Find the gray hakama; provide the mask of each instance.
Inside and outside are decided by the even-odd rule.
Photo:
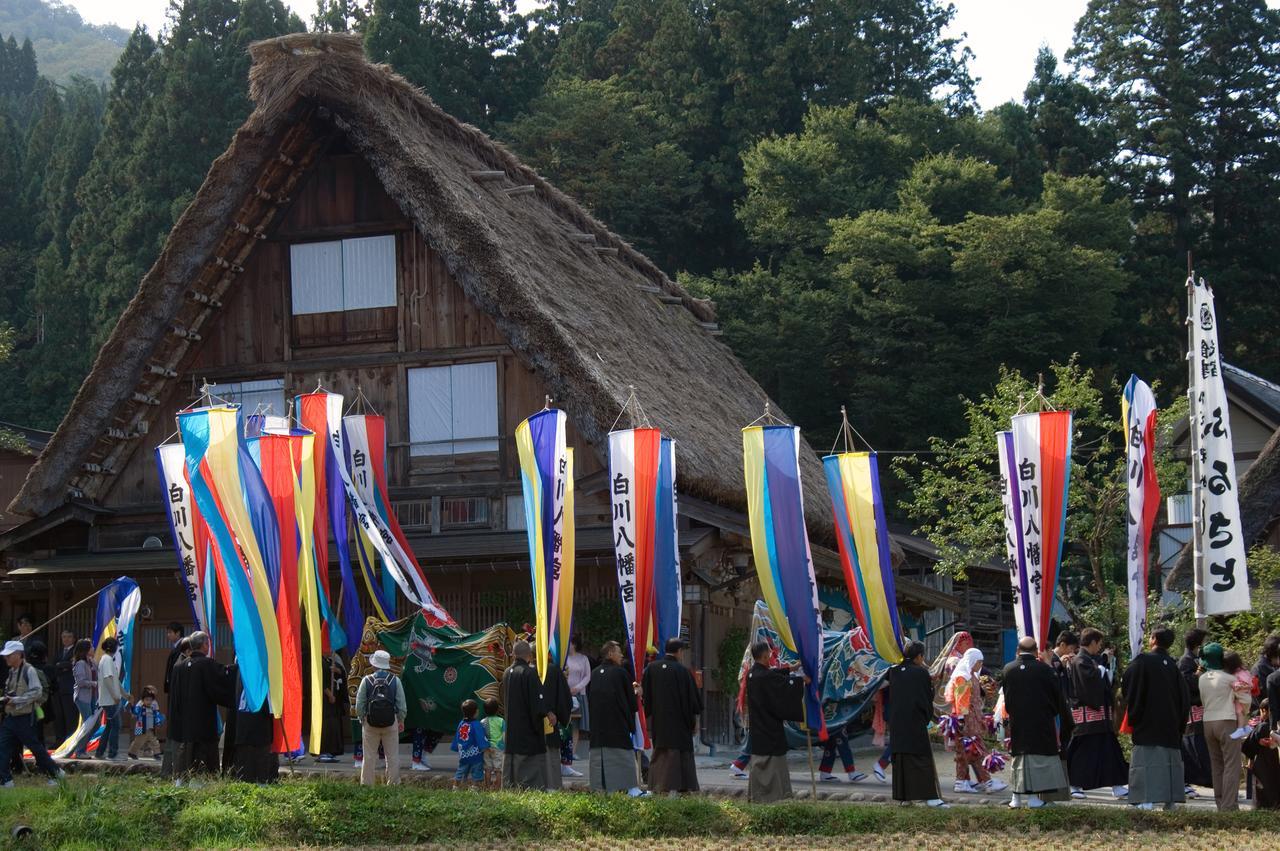
[[[548,791],[560,790],[564,788],[563,778],[559,748],[548,747],[546,754],[546,787]]]
[[[1070,799],[1070,792],[1063,761],[1058,755],[1021,754],[1013,757],[1012,766],[1011,789],[1013,793],[1034,795],[1045,801]]]
[[[1181,749],[1147,745],[1135,745],[1132,750],[1130,762],[1128,802],[1132,804],[1153,803],[1157,804],[1180,803],[1185,802],[1184,769]]]
[[[932,754],[897,753],[892,755],[892,799],[898,801],[927,801],[941,798],[934,759]]]
[[[545,753],[535,754],[517,754],[507,753],[504,760],[503,771],[503,789],[518,789],[543,790],[547,789],[547,759]]]
[[[590,787],[593,791],[609,793],[627,791],[638,786],[637,769],[635,751],[621,748],[591,747],[589,754],[588,774]]]
[[[748,800],[754,803],[769,803],[781,800],[790,799],[793,795],[787,759],[785,755],[762,756],[753,754],[750,760],[750,768],[748,786]]]

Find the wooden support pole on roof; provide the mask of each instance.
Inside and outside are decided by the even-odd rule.
[[[596,237],[595,234],[586,232],[573,232],[568,235],[571,241],[583,243],[591,243],[596,241]]]
[[[617,256],[619,252],[616,247],[608,246],[595,246],[594,250],[597,254],[605,256]]]
[[[472,170],[467,173],[472,179],[478,182],[486,182],[499,181],[505,179],[506,173],[500,170]]]
[[[529,184],[506,188],[501,191],[508,196],[516,196],[530,194],[534,193],[536,189],[535,185]]]

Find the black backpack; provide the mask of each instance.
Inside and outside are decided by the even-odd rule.
[[[369,696],[366,715],[366,722],[370,727],[385,728],[390,727],[397,723],[397,679],[387,672],[370,675]]]

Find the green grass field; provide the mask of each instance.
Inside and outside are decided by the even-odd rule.
[[[27,786],[0,791],[0,824],[3,847],[78,848],[146,848],[347,846],[364,847],[441,843],[470,845],[567,843],[587,847],[615,847],[619,842],[655,848],[742,847],[830,847],[841,844],[840,837],[875,835],[879,846],[1062,848],[1145,846],[1227,848],[1280,847],[1280,819],[1273,813],[1244,812],[1224,815],[1202,811],[1148,813],[1113,807],[1064,806],[1037,812],[1012,812],[1001,806],[963,807],[942,811],[884,805],[791,803],[765,806],[708,798],[638,800],[581,793],[550,794],[458,792],[414,786],[364,788],[348,781],[290,779],[270,788],[219,782],[199,788],[174,788],[154,778],[73,776],[62,788]],[[31,825],[34,838],[18,844],[9,835],[15,824]]]

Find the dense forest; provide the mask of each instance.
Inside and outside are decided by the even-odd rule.
[[[98,26],[86,23],[75,9],[60,0],[5,0],[0,5],[0,34],[14,37],[18,43],[29,39],[39,59],[41,74],[57,81],[66,81],[75,75],[101,82],[106,81],[129,36],[129,31],[113,25]]]
[[[1261,0],[1091,0],[1066,57],[1040,52],[1021,99],[984,112],[976,108],[967,47],[943,34],[954,10],[942,0],[553,0],[521,15],[512,0],[321,0],[312,21],[302,22],[277,0],[175,0],[162,32],[133,31],[104,86],[79,76],[55,83],[33,45],[7,36],[0,51],[0,325],[1,420],[56,426],[100,344],[216,156],[249,111],[247,43],[302,28],[359,31],[372,58],[391,64],[448,110],[499,138],[692,289],[715,299],[729,345],[818,446],[831,441],[841,403],[876,448],[918,450],[930,436],[954,437],[965,430],[963,400],[990,390],[1006,367],[1032,375],[1073,356],[1104,385],[1133,371],[1164,382],[1163,401],[1183,382],[1183,288],[1188,251],[1216,289],[1228,359],[1265,376],[1280,377],[1278,273],[1280,256],[1280,15]]]

